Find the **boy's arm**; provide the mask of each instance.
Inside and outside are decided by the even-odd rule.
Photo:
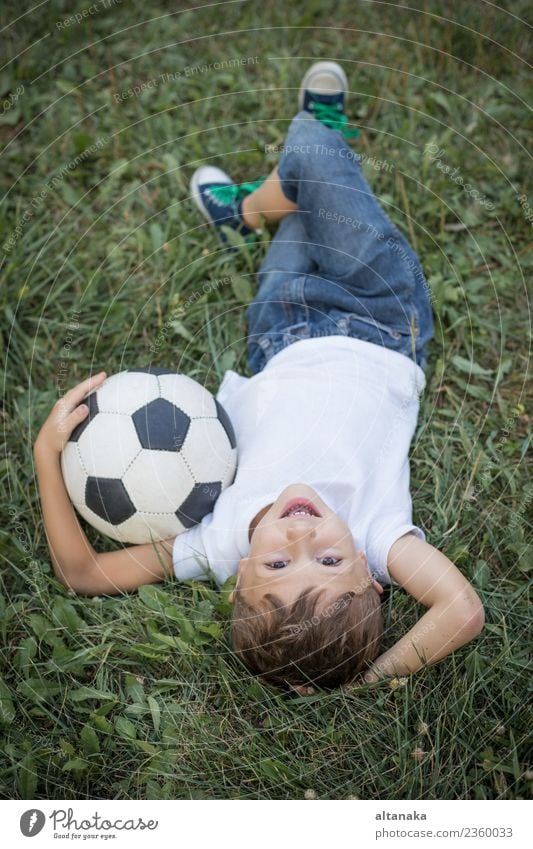
[[[478,595],[456,566],[443,554],[432,546],[412,534],[407,534],[395,542],[390,550],[387,564],[390,575],[409,593],[429,609],[408,633],[391,648],[374,661],[369,671],[364,676],[366,681],[376,681],[383,676],[405,676],[420,669],[425,663],[429,664],[439,660],[474,638],[482,630],[484,622],[484,610]]]
[[[135,546],[107,553],[97,553],[90,544],[79,523],[65,488],[60,466],[61,451],[75,426],[81,422],[88,413],[88,408],[80,402],[103,382],[106,373],[102,373],[76,386],[57,402],[39,434],[34,447],[34,454],[46,534],[54,570],[60,581],[78,593],[89,595],[113,594],[136,589],[141,585],[159,581],[172,572],[172,540]]]

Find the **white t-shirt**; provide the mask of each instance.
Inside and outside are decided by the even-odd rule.
[[[303,483],[313,487],[324,501],[348,526],[356,543],[367,555],[370,573],[381,583],[392,583],[386,566],[389,549],[400,536],[411,531],[424,540],[424,533],[412,523],[408,453],[417,420],[420,393],[426,384],[422,369],[404,355],[356,338],[335,335],[299,340],[272,357],[263,370],[249,379],[227,370],[217,395],[233,423],[237,441],[238,463],[235,481],[220,494],[214,509],[202,522],[177,537],[173,547],[174,572],[179,580],[202,579],[211,573],[220,585],[236,572],[239,560],[249,554],[249,523],[262,508],[274,501],[288,484]]]

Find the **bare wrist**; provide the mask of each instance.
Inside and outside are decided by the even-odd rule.
[[[38,436],[34,444],[33,452],[36,462],[51,461],[56,461],[59,459],[61,452],[52,446],[39,436]]]

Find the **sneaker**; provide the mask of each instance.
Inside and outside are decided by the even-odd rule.
[[[219,236],[224,243],[228,240],[220,228],[225,225],[236,231],[248,240],[260,233],[260,229],[254,230],[245,225],[242,216],[242,201],[244,197],[254,191],[261,185],[265,178],[252,183],[235,184],[229,176],[222,169],[212,166],[201,166],[194,173],[191,179],[190,187],[192,198],[206,219],[217,229]]]
[[[338,63],[331,61],[319,61],[311,66],[304,75],[299,92],[299,108],[308,112],[330,129],[340,130],[345,138],[354,138],[360,134],[357,129],[347,129],[348,120],[344,112],[345,102],[348,87],[346,75],[343,69]]]

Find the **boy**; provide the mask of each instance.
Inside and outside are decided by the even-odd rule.
[[[179,580],[204,578],[209,569],[220,583],[238,570],[234,593],[233,646],[249,669],[269,683],[306,692],[311,685],[331,687],[349,683],[362,670],[368,682],[389,674],[403,676],[441,658],[473,638],[483,628],[484,610],[475,591],[454,564],[425,541],[423,532],[412,523],[407,452],[415,429],[432,321],[427,286],[417,256],[381,208],[364,179],[356,156],[343,140],[346,77],[336,62],[313,64],[301,82],[300,111],[291,124],[279,165],[261,185],[236,185],[218,168],[203,166],[194,173],[191,186],[197,205],[225,241],[223,225],[251,238],[264,220],[281,223],[259,273],[259,292],[247,311],[249,379],[227,371],[217,396],[230,415],[237,434],[239,461],[235,482],[220,495],[212,514],[176,539],[97,555],[81,530],[62,482],[58,456],[67,437],[88,412],[82,400],[104,380],[104,373],[82,382],[57,403],[36,440],[35,455],[46,531],[55,572],[66,585],[84,594],[117,593],[162,579],[172,569]],[[377,657],[382,633],[381,584],[395,582],[428,608],[417,624],[386,653]]]

